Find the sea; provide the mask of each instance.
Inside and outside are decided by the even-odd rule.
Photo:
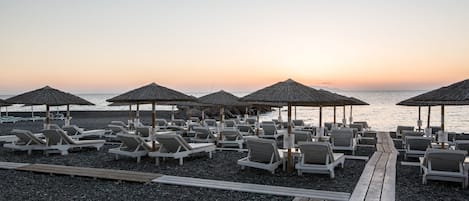
[[[418,115],[419,117],[418,107],[404,106],[395,105],[399,102],[406,99],[420,94],[426,92],[422,90],[376,91],[332,91],[343,95],[352,96],[371,104],[366,106],[352,106],[352,113],[350,105],[345,107],[345,118],[348,124],[351,114],[354,121],[367,121],[370,127],[375,130],[384,131],[388,131],[395,130],[398,125],[405,125],[417,127]],[[469,106],[445,106],[444,122],[446,131],[462,132],[469,133]],[[106,100],[119,94],[75,94],[95,104],[94,106],[70,106],[71,111],[89,111],[128,110],[128,106],[110,106]],[[293,107],[292,119],[302,119],[308,124],[314,126],[318,126],[319,122],[319,107],[297,107]],[[441,106],[433,106],[430,112],[430,126],[441,126]],[[8,111],[45,111],[45,106],[30,106],[14,105],[7,107]],[[333,122],[334,116],[333,107],[322,107],[322,122]],[[272,112],[261,114],[260,120],[270,120],[279,118],[279,108],[275,108]],[[427,126],[428,107],[421,107],[422,128]],[[336,122],[342,122],[344,117],[344,107],[341,106],[336,108]],[[280,113],[282,120],[287,120],[287,108],[285,107],[280,109]],[[186,92],[187,94],[199,97],[212,92]],[[173,106],[157,105],[156,110],[171,110]],[[241,97],[246,95],[251,92],[231,92],[236,96]],[[51,108],[52,111],[62,111],[66,110],[65,106]],[[140,110],[151,110],[151,105],[141,105]],[[11,97],[11,95],[0,95],[1,100]],[[5,115],[6,110],[4,106],[1,109],[2,115]]]

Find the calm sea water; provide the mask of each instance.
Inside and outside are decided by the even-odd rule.
[[[403,100],[425,92],[426,91],[336,91],[343,95],[356,97],[370,104],[369,106],[353,106],[353,121],[367,121],[372,128],[378,130],[395,130],[397,125],[409,125],[416,126],[418,117],[418,107],[397,106],[396,103]],[[463,132],[469,132],[469,106],[445,106],[445,125],[448,131]],[[77,94],[95,104],[95,106],[71,106],[71,110],[79,111],[88,110],[128,110],[128,106],[108,106],[109,103],[104,100],[115,96],[118,94]],[[302,119],[307,123],[317,126],[319,123],[319,108],[313,107],[297,107],[296,119]],[[432,126],[439,126],[441,123],[441,107],[431,107],[431,119],[430,121]],[[8,111],[31,111],[32,108],[35,111],[45,111],[45,106],[24,107],[19,105],[9,106]],[[323,122],[333,122],[333,107],[327,107],[323,109]],[[278,108],[274,112],[261,115],[261,120],[277,119],[279,115]],[[422,117],[423,125],[427,126],[427,121],[428,107],[422,107]],[[343,107],[337,107],[337,122],[341,122],[343,117]],[[282,119],[287,120],[287,112],[286,107],[281,109]],[[188,94],[198,97],[208,94],[208,93],[193,92]],[[162,106],[157,106],[157,110],[171,110],[171,106]],[[346,114],[347,123],[350,115],[350,106],[346,106]],[[139,108],[143,110],[151,110],[151,105],[143,105]],[[238,92],[233,94],[241,97],[249,93]],[[52,110],[65,110],[65,107],[53,107]],[[10,97],[0,95],[1,100]],[[3,116],[6,109],[2,108]],[[293,117],[296,114],[292,113]]]

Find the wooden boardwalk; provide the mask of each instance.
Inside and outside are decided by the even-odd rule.
[[[83,167],[65,166],[59,165],[37,164],[29,164],[31,165],[26,165],[15,168],[15,170],[24,171],[44,173],[65,175],[76,176],[89,177],[94,178],[115,180],[120,181],[125,181],[145,183],[150,183],[154,179],[162,175],[159,174],[149,173],[131,171],[117,170],[112,169],[90,168]]]
[[[281,196],[298,197],[305,197],[310,198],[316,200],[349,200],[350,194],[351,193],[316,190],[298,188],[264,185],[244,183],[213,180],[194,178],[171,176],[165,176],[167,175],[156,178],[152,181],[165,184],[182,185],[196,187],[201,187],[218,189],[227,190],[247,192],[254,193],[261,193]]]
[[[396,168],[396,164],[398,152],[395,148],[391,136],[386,132],[379,132],[377,137],[378,139],[376,148],[378,149],[372,156],[366,165],[360,178],[354,190],[350,199],[352,201],[379,201],[377,200],[386,201],[395,201],[395,188]]]

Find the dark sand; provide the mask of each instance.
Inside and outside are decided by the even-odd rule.
[[[182,176],[240,182],[293,187],[346,192],[352,193],[366,162],[357,160],[346,160],[344,169],[339,168],[335,170],[336,179],[330,179],[328,175],[312,174],[307,174],[298,177],[295,173],[288,173],[277,170],[276,174],[272,175],[267,171],[249,168],[243,170],[235,163],[238,159],[245,157],[247,153],[232,152],[228,151],[214,153],[213,159],[209,159],[204,153],[185,159],[183,167],[178,165],[178,161],[169,159],[163,162],[159,166],[155,166],[153,158],[145,157],[139,165],[134,158],[122,158],[116,161],[113,155],[107,153],[108,149],[116,146],[107,145],[100,151],[90,149],[71,152],[68,156],[54,155],[46,156],[39,152],[35,152],[30,157],[24,152],[13,152],[4,148],[0,148],[0,161],[38,163],[116,169],[157,173],[169,175]],[[0,170],[0,200],[292,200],[293,198],[241,192],[169,185],[155,184],[142,184],[126,182],[118,183],[106,180],[95,180],[87,178],[42,174],[4,170]],[[113,120],[127,121],[128,112],[112,112],[72,112],[72,123],[88,129],[94,129],[105,128],[108,123]],[[1,135],[5,135],[13,128],[29,129],[33,131],[41,131],[43,122],[19,122],[15,124],[0,124]],[[370,155],[375,150],[368,148],[359,148],[358,155]],[[150,122],[150,112],[143,112],[141,116],[144,123]],[[170,112],[157,112],[158,118],[164,118],[169,119]],[[61,125],[64,121],[52,121]]]

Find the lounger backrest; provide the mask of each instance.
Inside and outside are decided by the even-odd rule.
[[[301,152],[303,155],[302,162],[305,164],[310,164],[325,165],[329,164],[333,162],[333,158],[332,149],[330,143],[326,142],[300,142],[299,145]]]
[[[412,126],[397,126],[396,132],[398,135],[403,133],[401,132],[405,130],[409,131],[413,131],[414,129],[414,127]]]
[[[425,165],[432,170],[444,171],[457,172],[464,171],[461,169],[468,151],[456,150],[433,149],[428,149],[425,154],[424,159],[424,165]]]
[[[204,122],[206,126],[212,127],[216,127],[217,126],[216,121],[215,119],[205,119]]]
[[[302,120],[292,120],[294,126],[304,126],[304,121]]]
[[[276,141],[272,140],[256,138],[248,138],[246,142],[249,151],[248,156],[249,160],[254,162],[267,163],[276,162],[280,160],[277,147],[276,145]]]
[[[192,130],[196,127],[201,127],[200,123],[191,122],[188,126],[189,131],[190,130]]]
[[[351,129],[334,129],[333,131],[332,129],[331,135],[330,133],[332,144],[335,146],[341,146],[348,147],[352,146],[353,140],[353,135],[354,137],[353,130]]]
[[[456,141],[463,140],[469,140],[469,134],[466,134],[462,133],[462,134],[455,136],[454,140]]]
[[[70,126],[65,126],[61,129],[65,131],[66,131],[68,135],[76,135],[82,133],[82,131],[80,128],[75,125],[68,125]]]
[[[404,144],[408,143],[406,141],[408,136],[415,136],[420,137],[424,136],[424,132],[413,131],[407,130],[403,130],[401,134],[402,136],[403,142]]]
[[[432,130],[431,129],[432,133],[433,134],[437,134],[441,129],[441,127],[437,126],[430,126],[430,127]]]
[[[164,119],[156,119],[155,122],[156,126],[163,127],[167,126],[168,124],[166,120]]]
[[[239,131],[234,129],[225,129],[227,130],[222,130],[221,132],[224,139],[224,140],[229,141],[233,141],[237,140],[242,139],[242,135],[240,135]]]
[[[248,125],[238,125],[237,127],[240,132],[250,133],[254,133],[252,127]]]
[[[124,134],[118,134],[117,137],[123,144],[123,147],[127,148],[125,149],[131,151],[147,150],[151,150],[151,147],[148,147],[146,143],[140,137],[136,135]]]
[[[31,144],[44,144],[44,142],[36,137],[35,135],[28,130],[16,129],[14,129],[11,131],[17,138],[18,136],[19,142],[29,143],[28,142]]]
[[[458,150],[464,150],[469,152],[469,140],[458,140],[456,141],[455,142],[455,148]]]
[[[325,128],[330,131],[331,129],[332,131],[332,127],[333,123],[327,122],[325,122],[324,125]]]
[[[60,129],[47,129],[42,131],[47,140],[47,143],[50,147],[50,145],[69,144],[76,144],[74,140],[69,137],[66,132]]]
[[[157,136],[156,134],[156,139],[159,143],[161,146],[160,150],[169,153],[175,153],[179,151],[187,151],[192,149],[188,143],[179,135],[175,134],[158,134]]]
[[[175,125],[178,126],[186,126],[186,121],[185,121],[181,119],[175,119],[171,122]]]
[[[257,120],[256,118],[247,118],[246,121],[248,125],[252,125],[256,124]]]
[[[224,125],[225,123],[225,127],[230,127],[228,128],[236,127],[236,122],[233,120],[225,120]]]
[[[308,142],[312,141],[311,136],[311,132],[307,131],[292,131],[292,134],[294,134],[294,143],[297,144],[300,142]]]
[[[124,127],[117,125],[110,124],[109,126],[108,124],[108,128],[115,134],[122,133],[127,133],[127,131]]]
[[[431,147],[432,138],[428,137],[410,136],[406,136],[406,146],[411,150],[418,150],[423,151],[427,150],[427,148]]]
[[[369,127],[367,121],[354,121],[354,124],[361,124],[364,129],[370,128]]]
[[[352,123],[354,124],[350,124],[349,127],[352,128],[357,129],[359,131],[363,131],[363,125],[362,124]]]
[[[277,129],[275,125],[276,124],[263,124],[262,126],[264,133],[264,135],[276,135],[277,133]]]
[[[149,137],[151,132],[152,127],[148,126],[138,126],[140,127],[136,127],[136,131],[137,135],[141,136],[142,137]]]
[[[204,139],[208,137],[208,136],[213,137],[214,137],[211,132],[210,129],[209,129],[205,127],[200,127],[201,126],[197,127],[192,128],[194,129],[192,130],[196,132],[197,139],[198,138],[202,138]]]
[[[377,132],[375,131],[366,131],[363,133],[363,137],[370,137],[377,138]]]

